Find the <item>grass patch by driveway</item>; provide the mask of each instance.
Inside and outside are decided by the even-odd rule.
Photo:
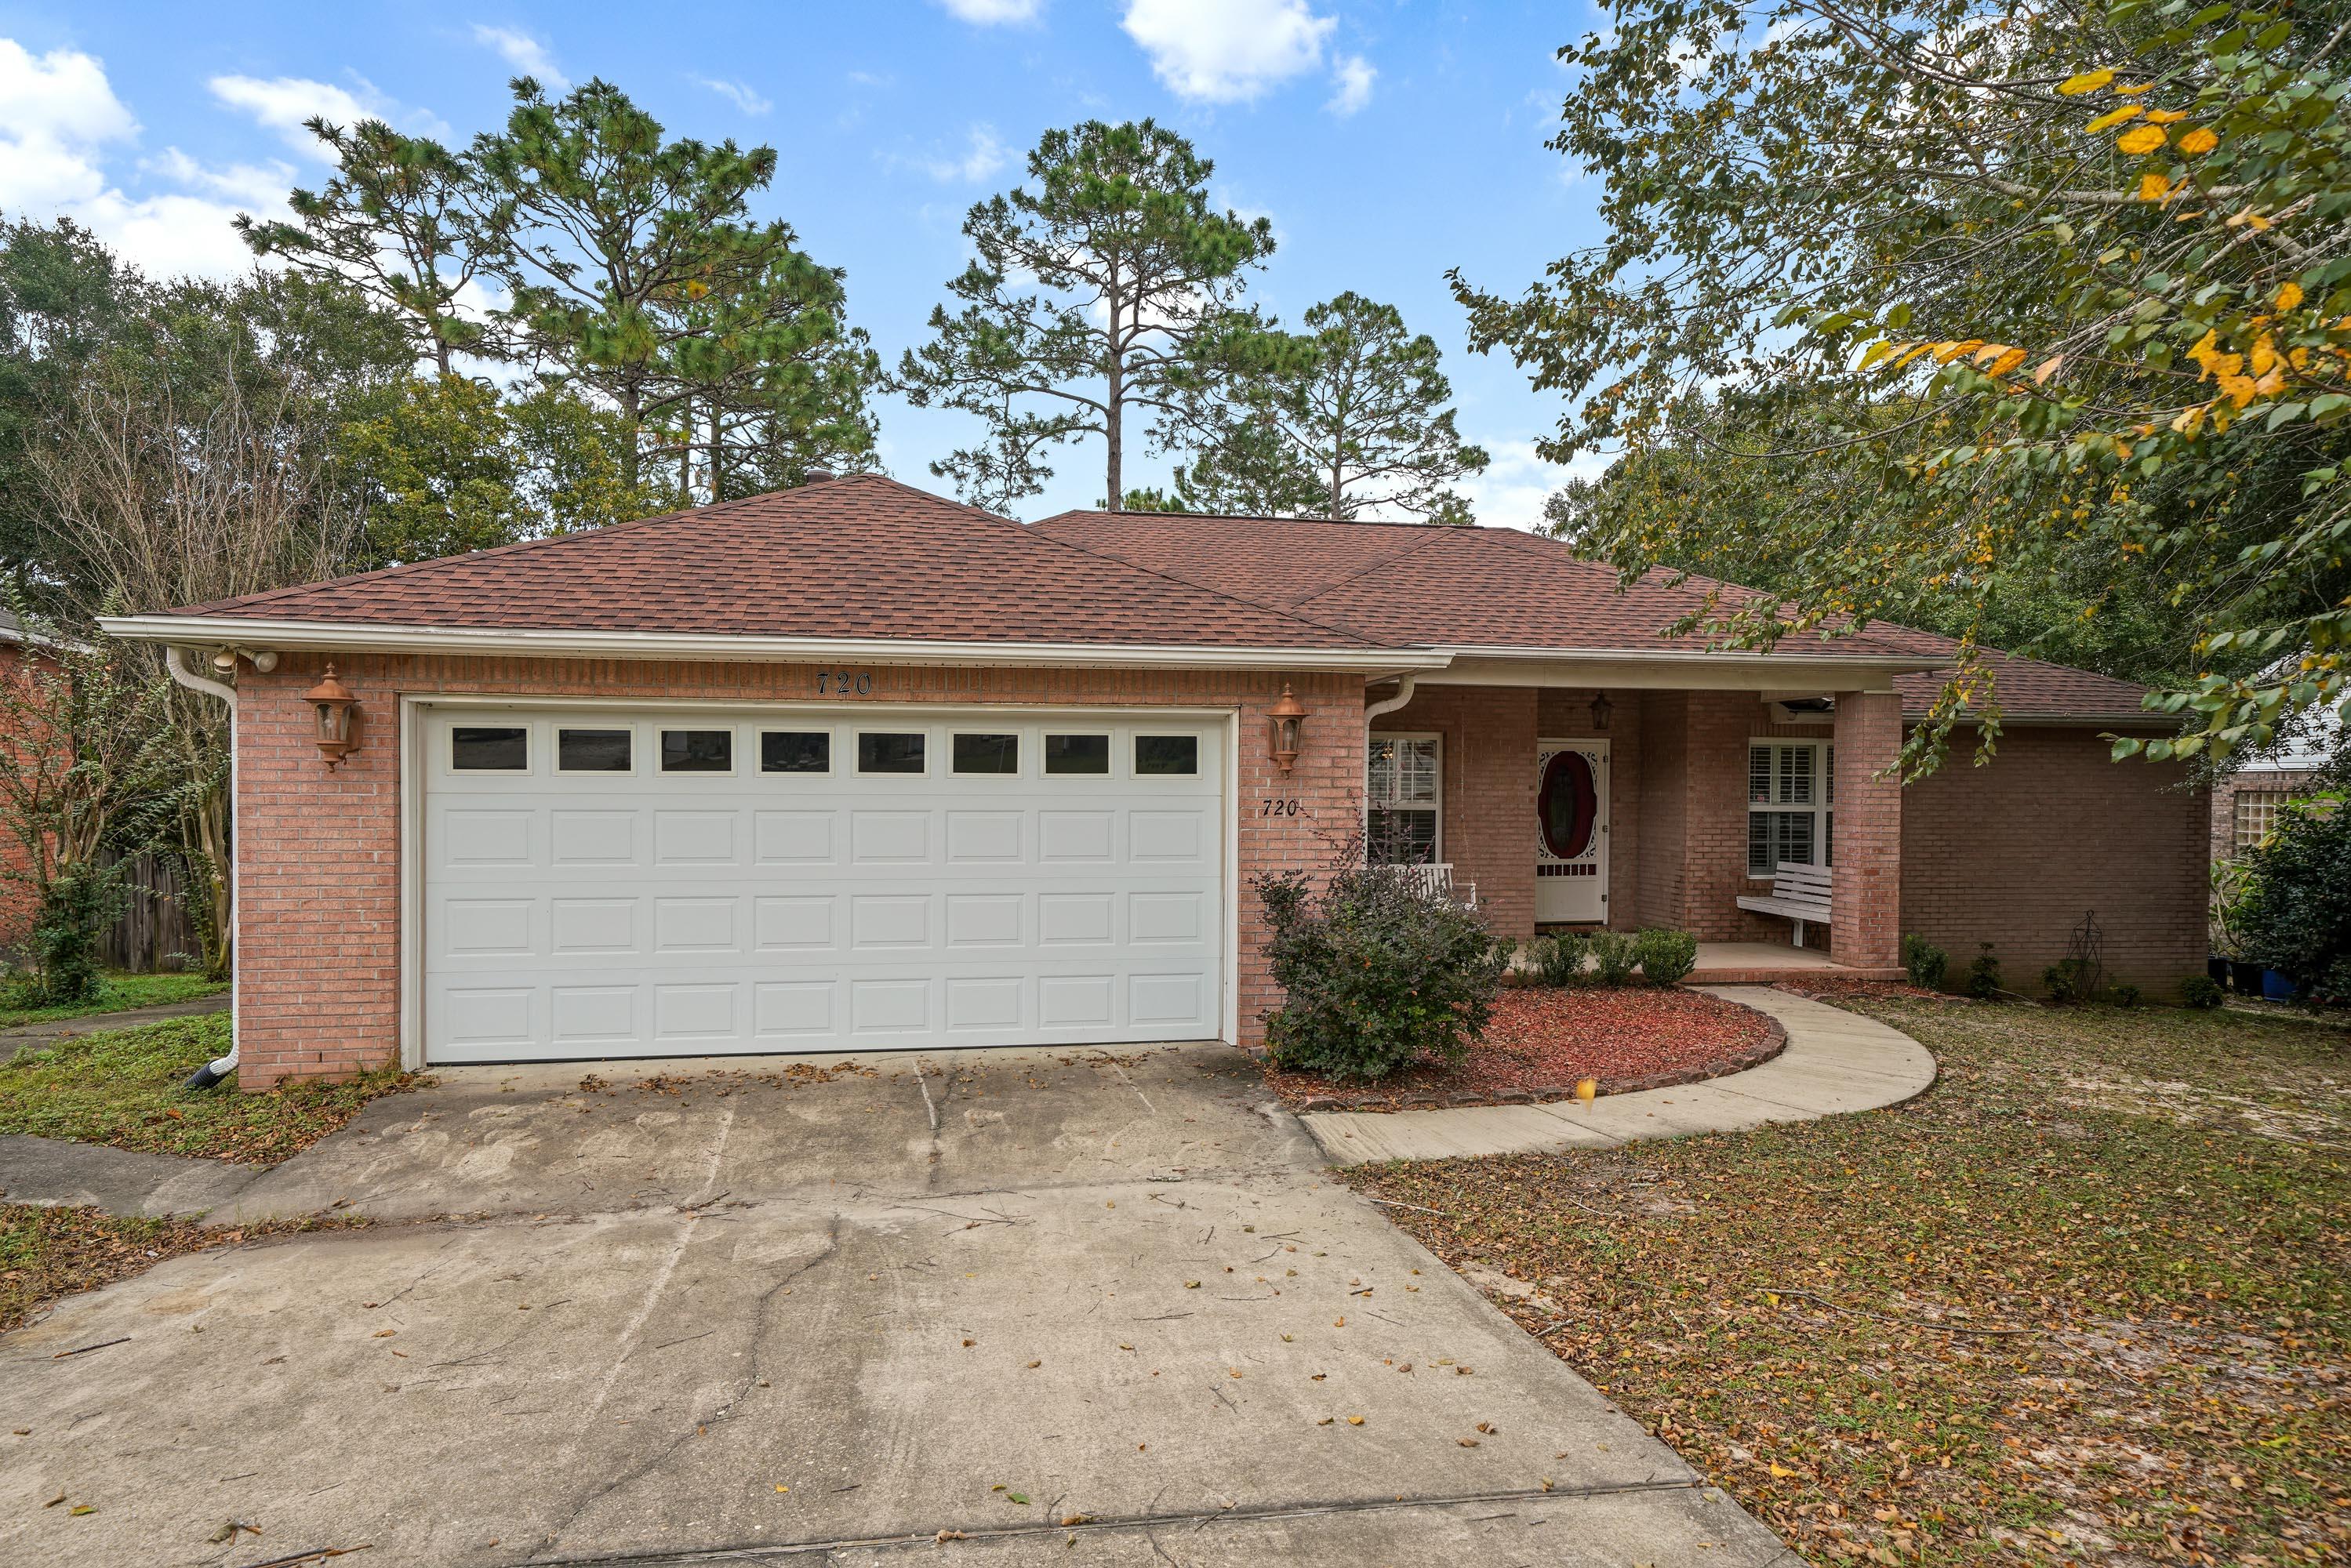
[[[1345,1178],[1401,1207],[1386,1209],[1625,1408],[1700,1467],[1815,1563],[2346,1563],[2351,1555],[2351,1033],[2224,1015],[1997,1006],[1873,998],[1853,1003],[1933,1049],[1943,1076],[1923,1097],[1886,1111],[1598,1153],[1359,1167]]]
[[[0,1030],[45,1022],[57,1021],[186,1001],[225,991],[228,986],[198,974],[109,974],[97,998],[91,1002],[62,1007],[33,1008],[0,1007]]]
[[[97,1209],[0,1204],[0,1333],[19,1326],[54,1300],[137,1274],[172,1256],[222,1246],[240,1244],[257,1236],[350,1227],[366,1221],[339,1218],[277,1221],[235,1228],[207,1228],[194,1219],[119,1218]]]
[[[192,1092],[181,1086],[200,1065],[228,1051],[233,1033],[228,1014],[211,1014],[86,1035],[0,1062],[0,1133],[81,1141],[140,1150],[265,1165],[280,1162],[342,1126],[370,1100],[416,1083],[414,1076],[386,1071],[336,1084],[302,1083],[257,1094],[242,1093],[232,1083]]]

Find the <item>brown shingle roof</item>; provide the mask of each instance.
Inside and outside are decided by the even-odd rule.
[[[682,632],[736,635],[1288,649],[1359,649],[1394,643],[1078,549],[1010,521],[876,476],[852,475],[792,489],[610,527],[193,607],[175,613],[238,619],[475,629]]]
[[[1729,603],[1756,591],[1694,577],[1676,584],[1663,570],[1623,588],[1613,568],[1579,558],[1562,542],[1515,529],[1080,511],[1043,519],[1031,528],[1110,557],[1313,617],[1415,643],[1454,648],[1553,648],[1580,651],[1698,651],[1702,641],[1667,636],[1666,628],[1701,606],[1709,589],[1721,589]],[[2145,688],[2125,681],[2004,653],[1988,657],[2002,707],[2012,717],[2122,718],[2138,715]],[[1849,636],[1791,636],[1775,653],[1831,657],[1947,656],[1959,645],[1945,636],[1877,622]],[[1923,714],[1942,684],[1937,674],[1896,675],[1907,710]]]

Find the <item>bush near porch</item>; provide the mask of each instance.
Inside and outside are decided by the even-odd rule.
[[[1933,1049],[1942,1074],[1928,1094],[1884,1111],[1595,1153],[1364,1167],[1346,1179],[1407,1207],[1387,1212],[1450,1262],[1499,1270],[1536,1288],[1497,1303],[1817,1563],[2289,1563],[2351,1561],[2351,1032],[2232,1013],[2000,1005],[1887,992],[1846,999]]]

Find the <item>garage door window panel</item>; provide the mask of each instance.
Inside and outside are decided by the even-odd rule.
[[[666,774],[689,773],[725,774],[733,772],[733,732],[726,729],[665,729],[661,732],[662,770]]]
[[[831,733],[821,731],[765,731],[760,737],[760,767],[764,773],[797,773],[825,774],[831,771]]]
[[[1011,733],[957,733],[952,738],[952,769],[958,776],[1017,775],[1019,771],[1019,736]]]
[[[858,736],[858,772],[867,774],[921,775],[925,771],[925,736],[918,732],[861,732]]]
[[[632,769],[632,733],[627,729],[559,728],[558,739],[558,770],[568,773],[587,772],[628,773]]]
[[[1044,739],[1045,772],[1049,775],[1083,775],[1101,776],[1109,774],[1110,739],[1108,734],[1048,734]]]
[[[528,728],[526,725],[494,727],[455,727],[451,732],[451,769],[467,772],[527,772],[528,768]]]
[[[1137,776],[1196,776],[1198,769],[1198,738],[1195,736],[1163,736],[1144,735],[1135,737],[1134,770]]]

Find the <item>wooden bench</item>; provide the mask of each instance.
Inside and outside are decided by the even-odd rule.
[[[1769,896],[1738,896],[1737,906],[1745,911],[1785,917],[1793,921],[1793,944],[1802,947],[1808,921],[1828,925],[1831,920],[1831,868],[1793,862],[1779,862]]]
[[[1477,887],[1474,883],[1467,884],[1466,894],[1457,887],[1454,878],[1454,866],[1448,862],[1392,865],[1384,868],[1426,896],[1440,896],[1452,899],[1469,908],[1477,907]]]

